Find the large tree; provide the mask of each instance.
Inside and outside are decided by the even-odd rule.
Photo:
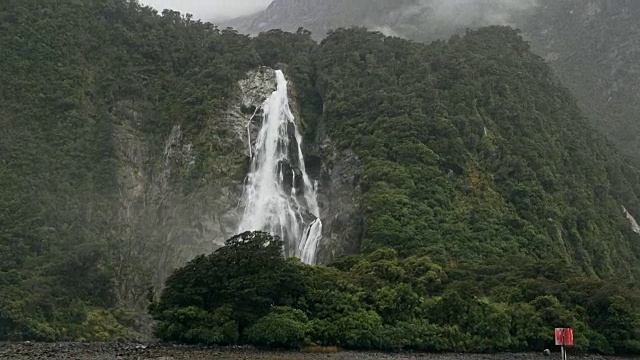
[[[151,307],[152,312],[161,323],[159,328],[160,332],[180,321],[176,316],[176,312],[193,306],[210,314],[220,314],[224,310],[228,315],[228,319],[236,324],[239,336],[242,336],[244,330],[266,315],[273,306],[290,306],[304,291],[301,275],[293,260],[286,260],[282,255],[283,242],[279,237],[263,232],[245,232],[226,241],[225,247],[208,256],[199,256],[184,267],[176,271],[169,277],[159,302]]]

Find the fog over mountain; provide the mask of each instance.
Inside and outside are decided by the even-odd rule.
[[[151,6],[161,12],[164,9],[170,9],[178,11],[182,13],[189,13],[193,14],[195,18],[200,19],[204,21],[226,19],[247,15],[262,10],[268,6],[271,0],[236,0],[234,1],[222,0],[141,0],[142,4]]]
[[[537,0],[420,0],[414,4],[400,9],[398,12],[400,16],[410,18],[416,16],[427,16],[432,19],[438,21],[461,27],[483,25],[509,25],[514,24],[514,16],[537,5]]]
[[[255,15],[242,18],[226,23],[244,32],[254,34],[273,28],[294,30],[301,26],[311,31],[316,39],[322,38],[331,28],[355,25],[363,25],[390,35],[410,37],[416,32],[421,32],[434,39],[447,36],[460,29],[490,25],[513,25],[518,17],[538,4],[538,0],[452,0],[399,0],[395,1],[383,0],[330,0],[324,1],[302,0],[274,0],[264,12]]]

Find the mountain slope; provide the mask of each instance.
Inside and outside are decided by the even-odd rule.
[[[449,1],[435,0],[376,1],[338,0],[331,2],[312,0],[302,1],[275,0],[266,10],[252,17],[228,23],[242,32],[254,34],[271,29],[295,30],[302,27],[312,32],[316,39],[322,39],[330,29],[356,25],[415,40],[427,42],[438,39],[445,39],[454,33],[462,33],[468,27],[473,28],[490,25],[510,25],[523,29],[523,36],[532,43],[534,51],[546,59],[562,80],[578,98],[581,107],[588,117],[616,143],[621,151],[637,160],[640,153],[640,126],[638,100],[640,96],[640,73],[637,68],[640,58],[638,50],[640,6],[637,2],[626,0],[601,1],[563,0],[512,1],[458,0]]]
[[[637,22],[640,17],[640,3],[633,1],[545,1],[521,26],[532,43],[535,51],[548,61],[562,81],[570,88],[580,102],[580,106],[589,117],[614,140],[623,152],[635,158],[640,154],[640,116],[638,116],[640,92],[640,29]]]
[[[627,217],[640,218],[640,175],[586,121],[569,92],[560,85],[547,66],[511,28],[491,27],[427,45],[357,29],[335,31],[319,45],[306,33],[267,32],[254,39],[166,11],[162,15],[129,0],[100,0],[86,4],[71,0],[52,3],[24,0],[17,6],[0,4],[0,70],[0,338],[49,340],[70,339],[104,340],[134,336],[125,329],[137,325],[125,309],[141,310],[160,289],[171,270],[199,255],[213,251],[236,231],[242,211],[238,204],[250,163],[249,146],[258,125],[250,119],[275,86],[273,68],[282,69],[292,84],[289,96],[304,136],[303,150],[309,175],[318,182],[323,234],[320,262],[325,263],[350,253],[396,250],[400,257],[429,256],[434,263],[480,268],[512,254],[529,259],[549,259],[579,269],[578,277],[618,278],[638,283],[640,240]]]
[[[241,194],[245,155],[238,148],[233,129],[234,118],[241,117],[239,89],[232,85],[261,63],[246,37],[216,30],[213,26],[194,22],[168,10],[162,16],[133,2],[104,0],[87,4],[70,1],[44,4],[34,1],[0,5],[0,23],[4,29],[0,41],[3,54],[0,64],[1,74],[0,197],[0,338],[73,339],[101,340],[106,337],[126,336],[116,320],[126,321],[127,315],[100,311],[117,306],[135,310],[145,306],[148,289],[159,289],[171,269],[204,252],[211,251],[226,237],[234,233],[236,198]]]
[[[273,1],[267,9],[254,15],[228,21],[223,24],[231,26],[244,33],[256,35],[261,32],[273,29],[282,29],[288,31],[294,31],[301,27],[311,31],[315,39],[322,39],[329,30],[350,25],[363,24],[374,24],[370,19],[376,19],[382,14],[397,11],[405,5],[410,5],[414,0],[389,1],[385,0],[331,0],[325,1],[305,0],[299,1],[287,0]]]
[[[585,272],[602,275],[618,272],[636,273],[640,242],[623,215],[622,206],[638,208],[638,171],[627,166],[581,115],[570,94],[559,85],[541,59],[529,52],[527,44],[508,28],[493,27],[479,30],[447,42],[424,46],[359,30],[337,31],[322,42],[318,67],[321,93],[324,101],[324,120],[329,131],[343,147],[353,148],[362,160],[365,219],[363,248],[368,250],[389,246],[409,255],[424,247],[448,260],[480,260],[524,253],[535,258],[556,257],[580,264]],[[619,177],[621,173],[633,174],[632,178]],[[617,266],[626,263],[624,270]]]

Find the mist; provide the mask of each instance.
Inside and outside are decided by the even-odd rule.
[[[430,17],[440,21],[444,21],[455,26],[473,26],[496,25],[511,25],[515,16],[524,11],[532,8],[537,5],[537,0],[420,0],[418,5],[406,10],[408,16],[412,12],[419,12],[430,11]]]
[[[142,4],[151,6],[160,12],[164,9],[170,9],[178,11],[184,14],[187,13],[193,14],[195,19],[200,19],[204,21],[213,20],[223,20],[251,14],[264,9],[269,5],[272,0],[140,0]]]
[[[515,26],[522,15],[537,7],[539,0],[406,0],[405,4],[399,6],[383,18],[367,19],[366,25],[373,30],[380,31],[386,35],[406,37],[423,41],[431,41],[437,39],[446,39],[455,33],[459,33],[466,28],[476,28],[491,25],[506,25]]]
[[[527,10],[531,9],[537,5],[537,0],[419,0],[417,4],[401,10],[404,17],[425,16],[440,23],[444,22],[452,26],[460,27],[469,26],[502,25],[512,25],[514,17]]]

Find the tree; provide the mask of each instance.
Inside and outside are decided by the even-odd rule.
[[[307,333],[309,329],[307,316],[300,310],[289,307],[273,307],[267,315],[256,322],[252,327],[247,330],[247,340],[255,345],[273,348],[283,348],[300,349],[307,341]]]
[[[171,322],[170,313],[173,309],[196,307],[211,314],[222,307],[229,307],[231,313],[230,318],[237,323],[239,335],[243,337],[244,331],[269,312],[273,306],[289,306],[304,293],[303,281],[298,267],[293,260],[285,260],[282,254],[283,242],[276,236],[272,236],[264,232],[245,232],[226,241],[225,246],[209,256],[200,256],[176,271],[168,278],[165,288],[158,303],[152,305],[150,309],[155,318],[161,322]]]

